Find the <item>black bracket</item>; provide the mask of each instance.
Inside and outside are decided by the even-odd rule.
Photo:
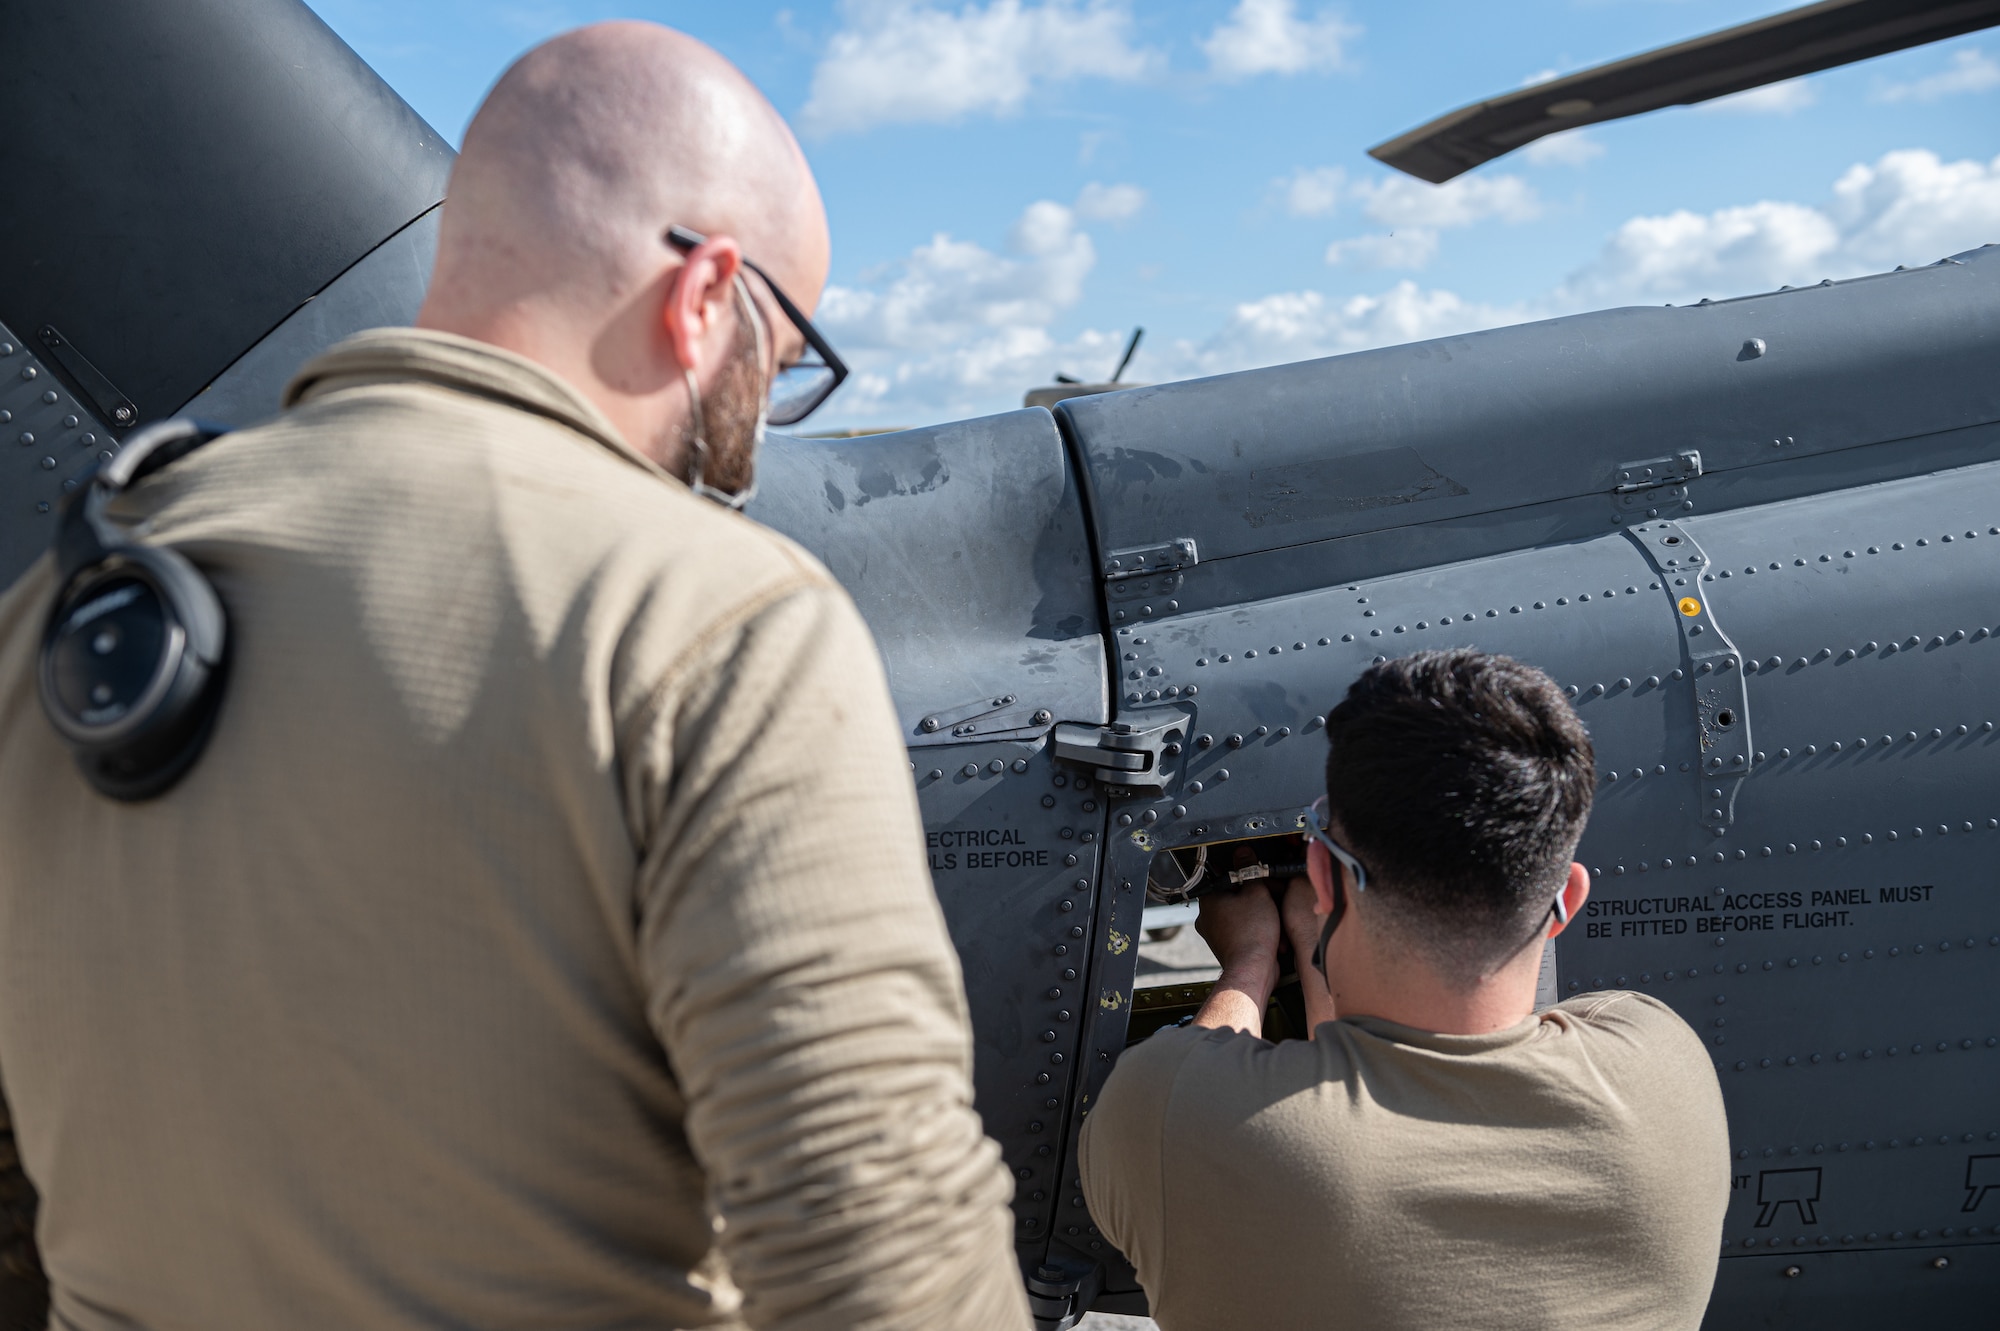
[[[136,406],[52,325],[45,325],[39,330],[38,338],[54,362],[65,374],[83,399],[109,428],[122,432],[136,425],[140,417]]]

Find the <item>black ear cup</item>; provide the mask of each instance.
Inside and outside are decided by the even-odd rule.
[[[45,626],[40,651],[39,687],[45,713],[72,749],[83,776],[102,794],[121,801],[149,800],[175,785],[199,757],[213,729],[228,664],[227,612],[210,584],[190,562],[172,550],[125,538],[103,518],[103,507],[124,485],[207,441],[214,433],[183,422],[167,422],[134,436],[114,466],[94,479],[65,512],[57,550],[66,580]]]
[[[210,585],[184,558],[167,549],[134,545],[90,568],[64,591],[44,631],[40,682],[43,705],[55,727],[70,742],[83,775],[104,795],[124,801],[146,800],[167,790],[194,764],[212,731],[227,665],[227,614]]]

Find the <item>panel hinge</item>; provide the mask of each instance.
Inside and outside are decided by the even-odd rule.
[[[1015,694],[1005,694],[933,712],[921,718],[914,734],[906,738],[906,747],[915,747],[951,743],[972,739],[1019,738],[1046,730],[1053,721],[1053,712],[1048,708],[1020,701]]]
[[[1175,766],[1174,759],[1181,753],[1191,717],[1177,708],[1148,716],[1146,723],[1119,722],[1106,726],[1059,724],[1054,729],[1054,759],[1091,768],[1093,779],[1112,790],[1157,791],[1165,788]]]
[[[1679,628],[1694,689],[1701,823],[1719,837],[1734,823],[1734,801],[1752,766],[1753,745],[1742,656],[1718,622],[1700,583],[1711,563],[1687,530],[1674,521],[1653,521],[1626,530],[1660,578]]]
[[[1616,500],[1618,522],[1657,517],[1691,508],[1687,483],[1703,475],[1699,450],[1688,449],[1666,457],[1619,464],[1615,471],[1612,492]]]
[[[1661,485],[1695,479],[1703,474],[1699,451],[1690,449],[1666,457],[1618,464],[1613,492],[1621,494],[1638,491]]]
[[[1112,581],[1170,572],[1193,566],[1199,562],[1195,540],[1191,538],[1178,538],[1166,543],[1111,552],[1105,557],[1103,571],[1105,579]]]

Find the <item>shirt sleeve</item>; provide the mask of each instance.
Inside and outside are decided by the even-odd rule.
[[[47,1285],[35,1239],[34,1223],[38,1207],[37,1194],[25,1170],[4,1088],[4,1077],[0,1077],[0,1327],[38,1325],[45,1317]],[[44,555],[9,588],[0,588],[0,641],[12,643],[14,650],[26,655],[39,641],[38,618],[44,614],[53,589],[53,562]]]
[[[3,1089],[0,1089],[0,1326],[31,1325],[45,1317],[46,1285],[35,1242],[34,1224],[37,1207],[36,1193],[24,1170]]]
[[[843,591],[809,581],[766,594],[672,669],[627,738],[626,777],[634,828],[644,828],[637,937],[651,1020],[686,1099],[688,1140],[707,1173],[721,1248],[750,1326],[778,1331],[842,1328],[997,1331],[1028,1326],[1025,1293],[1011,1243],[1010,1180],[971,1103],[971,1037],[960,972],[928,874],[912,784],[875,646]]]
[[[1131,1263],[1155,1308],[1162,1300],[1165,1199],[1163,1160],[1167,1145],[1167,1122],[1173,1091],[1186,1058],[1208,1031],[1196,1028],[1166,1028],[1124,1052],[1084,1120],[1078,1149],[1083,1191],[1093,1221]]]

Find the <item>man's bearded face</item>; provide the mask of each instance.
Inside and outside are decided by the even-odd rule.
[[[729,359],[701,399],[701,425],[708,452],[702,467],[702,479],[708,487],[734,494],[747,489],[754,480],[761,401],[764,391],[762,367],[758,363],[757,341],[746,319],[738,318],[737,332]],[[694,438],[698,426],[691,413],[682,430],[684,451],[692,468],[695,459]]]

